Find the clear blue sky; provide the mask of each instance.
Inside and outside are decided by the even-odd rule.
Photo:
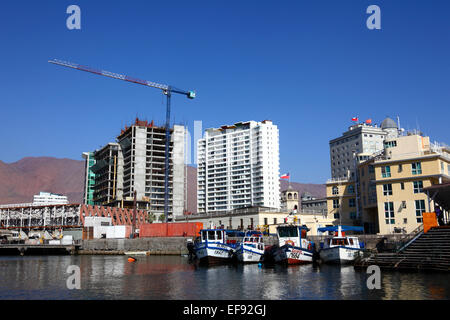
[[[328,141],[340,135],[351,123],[351,117],[358,115],[362,121],[369,117],[379,124],[388,115],[395,118],[398,114],[405,129],[419,128],[435,140],[450,143],[450,34],[450,1],[388,1],[374,0],[286,1],[237,0],[173,1],[101,1],[61,0],[19,1],[4,0],[0,8],[0,71],[1,142],[0,161],[13,162],[27,156],[49,156],[81,160],[81,152],[93,150],[113,140],[124,126],[138,116],[162,124],[165,116],[164,100],[159,90],[131,84],[49,64],[47,60],[57,58],[157,82],[171,84],[180,88],[196,90],[198,98],[192,101],[180,96],[174,96],[172,121],[186,123],[193,131],[193,120],[203,120],[203,127],[215,127],[240,121],[272,119],[280,128],[280,172],[291,172],[292,181],[323,183],[330,175]],[[71,31],[66,28],[66,8],[73,3],[79,5],[82,12],[81,31]],[[381,30],[368,30],[366,26],[366,9],[371,3],[381,7]]]

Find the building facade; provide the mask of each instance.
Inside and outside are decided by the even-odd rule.
[[[134,124],[122,130],[115,143],[110,143],[92,153],[95,164],[90,168],[94,174],[94,187],[88,186],[89,179],[85,179],[85,190],[92,190],[94,204],[115,207],[128,208],[133,207],[134,195],[136,191],[137,204],[138,208],[143,209],[158,216],[164,213],[165,179],[165,128],[156,126],[151,122],[136,120]],[[175,125],[171,131],[171,139],[169,151],[169,218],[179,215],[183,215],[185,207],[185,195],[184,191],[185,183],[184,148],[185,130],[183,126]],[[85,156],[86,161],[92,158]]]
[[[49,205],[68,204],[68,197],[60,194],[55,194],[48,192],[41,192],[37,195],[34,195],[32,205],[37,205],[35,206],[43,205],[41,206]]]
[[[85,160],[85,173],[83,199],[83,204],[88,205],[94,205],[94,196],[95,174],[92,170],[92,168],[95,164],[95,160],[94,153],[92,152],[85,152],[81,155]]]
[[[329,144],[330,150],[330,157],[331,179],[344,179],[355,178],[355,155],[358,154],[372,155],[383,150],[383,144],[386,137],[394,137],[398,136],[398,128],[396,122],[387,117],[380,126],[363,123],[356,124],[349,127],[348,131],[344,132],[340,137],[330,140]]]
[[[198,187],[197,198],[198,213],[208,213],[212,212],[223,213],[243,207],[258,206],[275,208],[280,209],[279,155],[279,132],[277,126],[267,120],[260,122],[251,121],[237,123],[231,126],[222,126],[221,128],[207,129],[203,138],[198,141],[197,161],[198,165],[197,178]]]
[[[388,135],[383,144],[383,152],[374,154],[368,158],[364,153],[357,156],[357,165],[358,171],[357,177],[345,179],[330,179],[327,184],[327,203],[329,216],[335,218],[337,223],[356,225],[363,225],[366,233],[390,234],[395,233],[411,233],[423,223],[423,212],[434,212],[434,203],[422,190],[429,186],[449,182],[450,158],[450,149],[445,146],[430,143],[430,138],[413,133],[403,136]]]

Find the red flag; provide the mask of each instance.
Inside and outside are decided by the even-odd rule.
[[[364,122],[367,124],[371,124],[372,123],[372,119],[368,119]]]
[[[354,117],[353,116],[352,121],[357,122],[358,121],[358,117]]]

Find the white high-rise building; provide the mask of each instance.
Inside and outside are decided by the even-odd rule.
[[[38,195],[34,195],[33,200],[33,205],[51,205],[64,204],[68,204],[68,200],[67,196],[62,195],[58,194],[54,194],[49,192],[40,192],[40,194]]]
[[[198,141],[197,161],[198,165],[197,177],[198,193],[198,213],[208,213],[213,212],[224,213],[237,208],[256,206],[262,206],[280,209],[279,154],[279,130],[270,120],[259,122],[254,121],[240,122],[230,126],[205,130],[204,138]]]

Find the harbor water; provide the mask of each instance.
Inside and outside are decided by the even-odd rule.
[[[410,299],[450,299],[450,274],[440,273],[429,273],[381,271],[381,289],[368,289],[367,280],[370,275],[363,271],[355,271],[352,266],[323,265],[282,266],[228,265],[209,267],[190,264],[185,256],[138,256],[136,262],[127,262],[127,256],[105,256],[82,255],[78,256],[0,256],[0,299],[61,299],[65,300],[104,299],[138,299],[215,300],[266,299],[275,300],[298,299],[330,300],[347,299],[395,300]],[[66,272],[69,266],[78,266],[80,270],[80,281],[81,289],[67,289],[68,278],[72,275]]]

